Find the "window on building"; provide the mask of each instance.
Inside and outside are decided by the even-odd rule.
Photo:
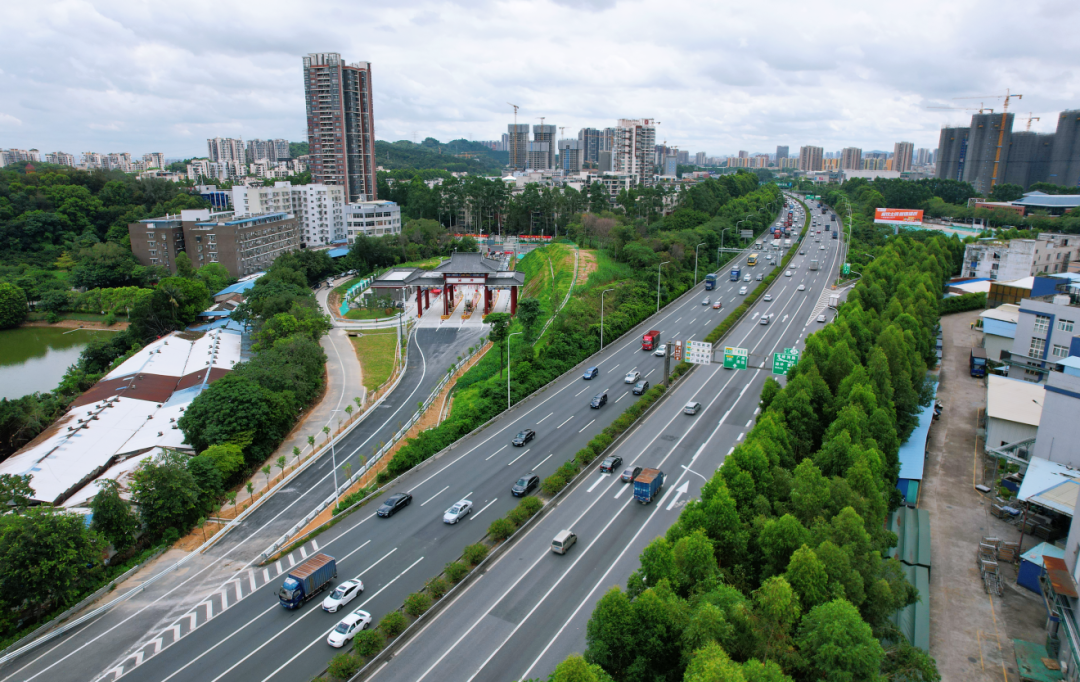
[[[1048,332],[1051,318],[1048,316],[1040,315],[1036,315],[1034,325],[1033,331],[1037,333],[1043,333]]]
[[[1052,348],[1052,356],[1056,358],[1064,358],[1068,357],[1069,350],[1068,347],[1056,344],[1054,344]]]
[[[1074,331],[1074,321],[1070,320],[1062,319],[1058,320],[1057,328],[1059,331],[1070,332]]]
[[[1033,337],[1030,343],[1028,355],[1030,357],[1042,357],[1045,347],[1046,342],[1045,339]]]

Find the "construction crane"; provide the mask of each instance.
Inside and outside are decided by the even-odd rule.
[[[543,126],[546,117],[542,116],[540,117],[536,117],[537,119],[541,121],[541,126]]]
[[[1029,112],[1029,117],[1027,118],[1026,131],[1030,132],[1032,122],[1041,120],[1041,117],[1034,117],[1033,112]]]
[[[997,181],[1000,161],[1007,115],[1009,103],[1012,98],[1022,99],[1022,94],[1012,94],[1008,88],[1005,96],[981,96],[975,97],[953,98],[958,100],[963,99],[999,99],[1003,100],[1002,115],[1001,123],[999,127],[999,133],[990,187],[991,192]]]
[[[979,108],[969,107],[925,107],[929,110],[953,110],[972,111],[976,111],[980,114],[987,113],[993,113],[993,109],[984,107],[980,102]]]

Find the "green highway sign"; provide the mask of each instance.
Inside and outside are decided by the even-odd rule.
[[[744,348],[725,347],[724,352],[724,369],[747,369],[748,354],[748,350]]]
[[[846,276],[850,274],[850,264],[845,262],[842,268],[842,274]]]
[[[774,353],[773,357],[772,374],[777,375],[786,375],[791,367],[795,366],[798,361],[799,354],[797,349],[788,348],[781,353]]]

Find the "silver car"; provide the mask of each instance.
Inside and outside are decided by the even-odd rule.
[[[455,524],[471,512],[473,504],[470,500],[464,499],[454,505],[444,513],[443,522],[449,524]]]

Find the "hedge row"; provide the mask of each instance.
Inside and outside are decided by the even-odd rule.
[[[975,292],[953,297],[944,298],[939,301],[939,314],[942,315],[985,308],[987,295],[985,292]]]

